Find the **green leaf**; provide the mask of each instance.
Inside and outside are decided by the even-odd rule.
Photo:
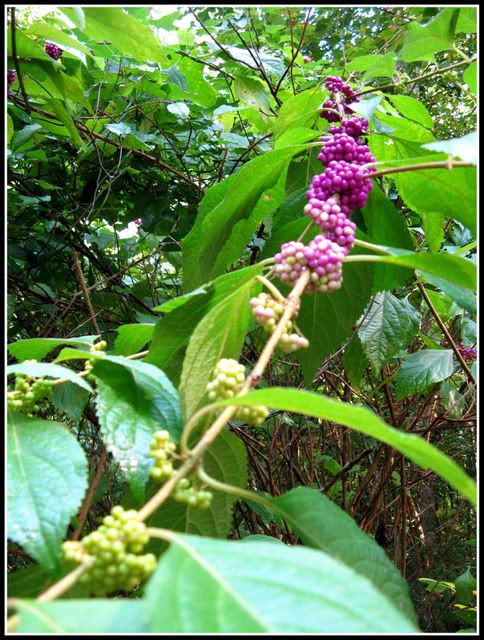
[[[411,622],[366,579],[323,552],[265,542],[244,543],[232,541],[219,541],[191,536],[173,535],[173,541],[146,588],[146,609],[152,631],[160,633],[240,633],[381,632],[416,631],[416,626]]]
[[[449,349],[447,350],[423,349],[408,356],[400,368],[396,378],[396,389],[397,399],[401,399],[424,391],[434,384],[442,381],[451,376],[454,370],[453,357],[453,351]]]
[[[27,125],[13,134],[11,142],[11,148],[12,152],[20,150],[22,146],[26,144],[33,136],[33,135],[42,130],[42,126],[39,124],[34,124],[30,125]]]
[[[264,85],[259,80],[248,77],[236,77],[234,83],[234,93],[241,101],[248,105],[265,109],[268,109],[270,102],[270,97]]]
[[[361,263],[357,265],[351,264],[344,265],[343,274],[344,279],[342,288],[327,295],[314,295],[305,297],[298,317],[297,324],[310,343],[310,349],[296,351],[294,355],[295,359],[302,364],[305,380],[309,386],[315,374],[326,356],[334,352],[353,331],[354,324],[361,315],[369,300],[371,292],[373,270],[370,264]]]
[[[360,529],[353,518],[324,495],[306,487],[298,487],[278,497],[268,499],[269,505],[282,518],[289,524],[305,545],[325,552],[333,558],[341,562],[371,582],[385,597],[408,617],[412,622],[416,622],[414,607],[409,597],[407,584],[398,570],[375,540]]]
[[[183,94],[188,99],[197,104],[208,108],[213,106],[217,100],[217,93],[213,87],[203,78],[203,66],[196,62],[188,58],[183,58],[176,66],[183,75],[187,87],[179,93],[181,98]]]
[[[426,291],[427,295],[438,314],[445,323],[450,319],[450,314],[453,307],[453,301],[447,296],[441,292],[437,292],[427,288]]]
[[[463,75],[464,82],[468,85],[470,90],[476,95],[477,93],[477,62],[474,62],[468,66]]]
[[[118,122],[120,123],[105,124],[104,128],[110,132],[121,137],[129,135],[133,129],[133,125],[123,122]]]
[[[385,195],[378,185],[374,185],[368,197],[366,205],[362,210],[369,241],[375,244],[413,250],[414,243],[404,218]],[[372,293],[377,293],[378,291],[391,290],[408,283],[411,276],[407,269],[385,264],[376,264],[374,271],[374,279]]]
[[[53,24],[47,24],[41,21],[35,21],[28,26],[24,33],[40,36],[42,40],[48,40],[53,42],[60,46],[81,51],[88,56],[92,58],[93,56],[88,47],[87,47],[78,40],[69,36]]]
[[[416,269],[420,270],[425,274],[441,276],[444,272],[447,281],[475,291],[476,287],[476,267],[474,263],[469,260],[445,253],[435,254],[421,252],[412,254],[386,255],[371,256],[372,261],[404,266],[410,269]]]
[[[157,321],[152,339],[149,352],[144,361],[162,368],[174,383],[178,384],[180,379],[183,355],[187,344],[195,328],[205,315],[219,303],[245,283],[254,281],[256,276],[262,273],[263,267],[257,264],[224,275],[196,290],[162,305],[161,309],[169,314]]]
[[[266,542],[280,544],[285,544],[277,538],[262,534],[251,534],[241,538],[240,542]]]
[[[97,381],[96,410],[106,448],[110,451],[128,478],[134,493],[139,497],[143,496],[144,487],[154,460],[148,455],[153,432],[164,428],[169,431],[172,438],[177,441],[181,431],[181,420],[178,393],[164,373],[153,365],[116,356],[105,356],[96,360],[93,372]]]
[[[223,538],[227,538],[230,532],[232,524],[232,508],[238,498],[230,494],[213,491],[213,498],[209,508],[202,510],[181,504],[173,500],[169,500],[160,507],[147,521],[147,526],[166,528],[184,533]],[[203,462],[204,470],[212,477],[221,482],[238,487],[245,488],[247,484],[247,455],[243,441],[225,429],[209,448],[204,456]],[[159,552],[160,542],[153,539],[150,544],[150,551]],[[154,483],[157,491],[160,483]]]
[[[36,563],[25,568],[19,569],[13,572],[7,573],[7,590],[9,598],[35,598],[52,583],[51,577],[43,570],[41,566]]]
[[[32,377],[50,377],[58,379],[66,379],[81,387],[90,393],[92,392],[90,385],[81,377],[76,372],[61,366],[55,364],[39,362],[41,363],[34,363],[16,364],[7,366],[7,375],[14,374],[20,374]]]
[[[469,289],[449,282],[443,278],[426,273],[424,279],[440,289],[451,298],[463,309],[464,309],[474,317],[477,315],[477,310],[476,295]]]
[[[302,127],[297,127],[284,133],[275,140],[274,145],[274,149],[277,149],[293,145],[300,145],[306,142],[312,141],[320,137],[321,132]]]
[[[435,580],[428,578],[418,578],[418,582],[422,582],[427,584],[426,591],[437,593],[440,593],[450,589],[451,592],[455,592],[454,583],[439,580]]]
[[[179,101],[180,102],[175,102],[167,105],[167,110],[181,120],[187,119],[190,113],[190,108],[185,102]]]
[[[87,37],[98,42],[106,41],[121,54],[135,59],[141,62],[151,61],[160,63],[161,67],[166,67],[170,64],[158,38],[150,27],[117,7],[83,7],[85,22],[84,32]]]
[[[7,115],[7,144],[10,144],[10,142],[14,133],[14,127],[12,119],[8,113]]]
[[[62,384],[55,385],[51,401],[57,409],[66,413],[68,417],[76,423],[78,423],[81,417],[85,407],[89,399],[89,393],[82,388],[71,382],[66,382]]]
[[[71,517],[76,514],[87,488],[87,464],[84,453],[74,436],[60,424],[9,412],[8,421],[8,537],[23,547],[27,553],[40,563],[49,574],[58,575],[60,571],[60,548]]]
[[[387,425],[382,419],[372,413],[369,409],[334,400],[316,393],[296,389],[275,387],[253,391],[245,396],[218,403],[222,407],[230,404],[245,405],[265,405],[274,409],[290,411],[327,420],[366,434],[391,446],[422,468],[431,469],[475,504],[476,496],[475,482],[453,461],[423,438],[412,434],[405,433]]]
[[[91,336],[84,336],[77,338],[66,338],[62,339],[52,338],[34,338],[19,340],[8,345],[8,352],[20,362],[27,359],[33,359],[40,360],[58,346],[67,344],[77,346],[81,349],[88,350],[99,336],[95,335]]]
[[[155,324],[128,324],[120,326],[117,330],[118,334],[114,346],[115,353],[118,355],[125,356],[139,352],[151,339],[151,338],[155,329]]]
[[[185,418],[189,418],[197,409],[206,393],[206,386],[218,361],[222,358],[233,358],[238,359],[244,342],[245,337],[253,318],[249,302],[255,279],[251,278],[211,309],[198,324],[190,338],[183,363],[180,387],[182,405]]]
[[[91,634],[133,634],[146,633],[150,631],[146,619],[143,600],[117,599],[102,599],[81,599],[59,600],[51,602],[42,602],[27,600],[23,600],[18,603],[20,620],[16,628],[17,633],[70,634],[86,633]]]
[[[404,116],[430,129],[433,128],[433,121],[431,116],[426,107],[419,100],[407,95],[386,95],[386,97],[396,108]]]
[[[375,375],[378,375],[383,365],[389,362],[393,356],[409,344],[417,332],[419,325],[419,314],[407,300],[400,300],[390,292],[382,292],[375,295],[370,305],[369,312],[365,315],[358,332],[361,343]]]
[[[400,59],[406,62],[411,62],[419,60],[434,60],[434,53],[453,48],[453,36],[459,11],[458,9],[448,8],[438,13],[437,16],[425,25],[418,24],[413,22],[408,25],[408,31],[402,48],[399,55]]]
[[[208,190],[200,206],[200,212],[191,231],[182,241],[183,253],[184,284],[186,289],[195,288],[204,282],[222,273],[226,267],[239,258],[261,221],[279,205],[284,196],[284,186],[283,179],[290,160],[302,147],[290,147],[269,152],[248,162],[234,175]],[[226,188],[221,186],[226,181]]]
[[[351,110],[369,121],[373,119],[376,110],[383,98],[383,96],[375,96],[370,98],[364,99],[359,102],[355,102],[351,104]]]
[[[474,597],[473,593],[477,588],[477,582],[475,578],[467,568],[467,571],[455,579],[454,584],[456,592],[456,602],[463,604],[467,604],[473,601]]]
[[[274,137],[277,138],[291,129],[298,127],[307,127],[311,128],[319,115],[320,110],[323,100],[323,95],[320,87],[302,92],[284,102],[279,112],[278,117],[273,126]]]
[[[477,132],[472,132],[461,137],[443,141],[438,141],[421,145],[424,148],[435,151],[440,151],[453,156],[471,164],[477,165],[478,161],[478,143]]]
[[[456,33],[476,33],[477,29],[477,14],[476,7],[464,7],[459,9],[459,14],[456,27]]]
[[[361,342],[357,334],[356,333],[351,340],[348,346],[345,347],[343,357],[343,363],[346,374],[352,386],[358,389],[359,388],[364,375],[364,373],[369,363],[367,358],[363,350]]]
[[[16,29],[15,33],[16,51],[17,57],[29,59],[51,60],[51,58],[45,53],[44,48],[40,43],[29,37],[25,33],[22,29]],[[13,56],[11,47],[12,40],[11,31],[11,27],[9,26],[6,33],[7,53],[9,57]]]
[[[446,216],[456,219],[475,234],[476,230],[476,171],[474,167],[464,168],[460,167],[452,170],[444,169],[427,169],[397,173],[392,175],[399,193],[408,207],[423,216],[423,225],[431,251],[438,251],[443,238],[443,223]],[[385,136],[374,136],[370,141],[372,152],[378,159],[383,161],[412,159],[407,164],[421,163],[447,160],[448,155],[435,153],[428,155],[418,143],[432,142],[433,135],[430,139],[416,138],[417,142],[412,141],[410,135],[417,133],[407,128],[410,136],[404,140],[402,129],[398,131],[398,137],[392,135],[389,141],[385,141]]]
[[[388,53],[386,54],[373,54],[355,57],[347,64],[346,70],[352,72],[357,72],[366,71],[364,78],[392,77],[395,70],[395,61],[393,53]]]
[[[85,21],[83,9],[79,7],[64,7],[60,10],[83,32],[85,28]]]

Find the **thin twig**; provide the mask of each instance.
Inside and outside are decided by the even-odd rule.
[[[438,75],[445,73],[453,69],[468,65],[477,59],[477,55],[472,57],[444,68],[440,68],[435,71],[427,73],[411,79],[403,80],[399,83],[393,83],[364,90],[356,94],[358,96],[378,91],[382,91],[394,88],[400,84],[410,84],[416,82]]]
[[[73,249],[72,253],[76,275],[82,290],[85,301],[89,311],[91,321],[96,334],[100,335],[100,331],[97,322],[96,317],[89,294],[78,258],[77,252]]]
[[[23,79],[18,60],[16,46],[16,28],[15,11],[15,7],[10,7],[11,17],[11,37],[12,55],[20,87],[21,92],[25,103],[25,108],[27,113],[31,114],[31,106],[28,100],[27,94],[24,86]]]
[[[472,373],[460,352],[448,330],[431,301],[422,283],[419,281],[417,285],[425,301],[441,330],[448,342],[456,357],[460,363],[468,378],[473,384],[477,383]]]
[[[74,541],[79,539],[83,527],[93,500],[97,488],[99,484],[107,457],[107,450],[103,444],[102,448],[100,460],[94,476],[91,482],[79,515],[79,524],[72,537]]]

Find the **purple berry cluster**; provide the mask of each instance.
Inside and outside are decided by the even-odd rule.
[[[348,85],[343,82],[342,78],[334,76],[328,76],[325,81],[325,85],[328,90],[334,94],[338,93],[342,93],[348,101],[357,101],[359,100],[356,94],[352,88]]]
[[[8,70],[7,73],[7,81],[8,85],[12,85],[15,82],[16,78],[16,71],[14,70]]]
[[[323,109],[320,115],[329,122],[336,122],[340,120],[343,113],[348,114],[353,113],[350,104],[359,101],[358,97],[351,87],[343,82],[342,78],[333,76],[328,76],[326,80],[326,88],[332,93],[332,97],[323,104]],[[334,111],[339,112],[334,114]]]
[[[324,292],[329,292],[340,288],[342,283],[342,263],[347,253],[346,249],[330,239],[318,234],[306,247],[300,242],[291,241],[282,245],[281,250],[275,257],[276,264],[274,269],[277,276],[285,282],[294,283],[307,268],[311,271],[311,278],[303,293]]]
[[[477,358],[477,353],[475,349],[473,348],[465,348],[463,344],[462,343],[457,346],[459,347],[458,348],[459,352],[466,361],[471,362],[475,361]]]
[[[294,284],[305,271],[310,270],[310,279],[304,293],[329,292],[340,288],[342,283],[342,263],[354,245],[356,226],[349,218],[355,209],[364,207],[372,185],[371,181],[366,175],[370,171],[364,165],[375,161],[367,145],[358,138],[368,132],[368,122],[352,113],[348,118],[343,114],[351,112],[346,102],[359,100],[355,93],[341,78],[331,76],[326,79],[326,86],[333,94],[323,107],[333,109],[339,113],[329,113],[326,119],[332,122],[340,121],[339,126],[330,126],[329,135],[322,136],[323,147],[318,157],[326,167],[324,173],[314,176],[306,194],[308,202],[303,211],[323,231],[306,246],[297,241],[285,242],[275,257],[274,273],[285,283]],[[261,324],[275,322],[271,310],[260,308],[260,319],[253,302],[254,310]],[[271,318],[265,315],[271,313]]]
[[[368,132],[368,121],[356,115],[351,115],[349,118],[342,121],[340,126],[331,126],[329,129],[329,133],[334,135],[335,134],[343,132],[352,137],[356,139]]]
[[[276,264],[274,269],[277,276],[285,283],[292,284],[298,279],[307,268],[306,260],[304,254],[305,245],[301,242],[291,241],[281,246],[281,251],[275,255],[275,260]]]
[[[371,153],[368,146],[361,141],[345,133],[338,132],[331,135],[327,135],[322,137],[323,146],[317,158],[326,166],[332,161],[343,161],[354,164],[360,165],[375,161],[374,157]]]
[[[50,42],[46,41],[44,47],[45,53],[55,60],[59,60],[61,57],[62,53],[62,49],[56,45]]]
[[[304,213],[310,217],[323,231],[325,237],[342,247],[348,252],[353,248],[355,236],[356,226],[342,211],[340,206],[334,198],[330,198],[324,202],[313,197],[304,208]]]
[[[368,170],[363,169],[358,165],[342,161],[331,161],[324,173],[317,175],[313,177],[310,189],[306,193],[308,200],[316,199],[325,201],[337,194],[340,196],[338,204],[345,215],[350,216],[354,209],[364,207],[369,193],[372,188],[371,180],[365,177]]]
[[[304,256],[311,271],[311,279],[305,290],[306,293],[319,292],[330,292],[340,288],[342,283],[342,263],[346,255],[345,249],[322,235],[318,235],[305,247]]]

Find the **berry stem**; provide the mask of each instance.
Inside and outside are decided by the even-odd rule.
[[[190,452],[190,456],[178,469],[173,475],[160,489],[139,511],[140,520],[144,520],[154,513],[167,499],[178,482],[197,466],[207,449],[219,435],[227,423],[237,411],[238,405],[232,405],[225,409],[205,432],[194,448]],[[247,378],[238,396],[245,395],[260,379],[272,356],[286,327],[287,322],[293,315],[298,301],[309,281],[311,271],[307,270],[299,278],[287,298],[286,307],[274,331],[271,335],[251,373]]]
[[[200,420],[203,416],[213,411],[215,408],[214,404],[210,404],[203,407],[192,415],[188,422],[185,425],[181,435],[180,442],[180,451],[183,457],[189,454],[188,440],[189,436]]]
[[[39,596],[38,595],[37,601],[42,602],[48,602],[54,600],[75,585],[78,579],[87,569],[93,561],[89,556],[82,564],[62,578],[62,579],[50,587]]]
[[[435,71],[431,72],[412,78],[405,80],[401,80],[399,84],[412,84],[421,80],[448,72],[453,69],[468,65],[477,59],[477,55],[470,58],[466,58],[466,60],[448,66],[444,68],[440,68]],[[395,82],[390,84],[384,85],[364,90],[356,94],[358,96],[394,88],[396,86]]]
[[[389,251],[388,251],[383,247],[379,245],[356,239],[355,238],[354,244],[359,247],[364,248],[380,253],[388,255],[391,255]]]
[[[283,303],[286,301],[284,297],[280,291],[268,280],[263,276],[258,275],[257,277],[256,275],[256,280],[260,281],[273,295],[277,300]]]
[[[311,220],[300,236],[297,240],[297,242],[301,242],[313,226],[314,224],[315,223]]]
[[[268,506],[268,499],[256,492],[249,491],[236,486],[223,483],[218,481],[207,474],[201,465],[196,472],[201,481],[210,487],[218,491],[256,502],[265,506]]]
[[[450,170],[456,167],[469,167],[476,166],[471,163],[462,161],[453,160],[451,155],[448,160],[409,165],[402,167],[395,167],[365,174],[365,178],[376,178],[387,174],[410,171],[417,170],[440,168],[445,168]]]

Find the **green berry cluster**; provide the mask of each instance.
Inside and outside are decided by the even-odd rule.
[[[88,373],[86,379],[90,381],[95,381],[95,376],[91,374],[95,361],[94,357],[93,359],[89,359],[85,361],[84,371]],[[104,352],[107,346],[107,342],[102,340],[95,344],[90,347],[90,352],[100,354]]]
[[[166,482],[175,472],[173,462],[177,458],[176,451],[176,444],[170,440],[170,436],[169,432],[165,430],[154,432],[152,441],[150,445],[150,456],[156,461],[149,474],[154,478],[162,482]],[[182,478],[177,484],[171,497],[178,502],[202,509],[209,507],[213,497],[211,492],[202,490],[198,484],[198,480],[194,474],[192,479]]]
[[[208,508],[212,502],[213,494],[209,491],[204,490],[195,486],[195,478],[191,481],[186,478],[182,478],[178,483],[172,497],[178,502],[186,504],[190,506],[202,509]]]
[[[154,433],[152,441],[150,445],[150,455],[156,462],[151,469],[150,475],[157,480],[164,482],[170,478],[174,472],[173,462],[172,460],[177,447],[175,443],[171,441],[169,432],[165,430],[161,430]]]
[[[36,379],[22,374],[16,374],[15,381],[15,386],[13,390],[7,392],[7,407],[29,415],[40,411],[40,401],[52,397],[53,380],[47,380],[43,378]],[[27,364],[37,362],[36,360],[27,360],[22,364]]]
[[[103,340],[102,340],[92,345],[90,349],[91,352],[103,352],[106,350],[107,346],[107,342]]]
[[[212,380],[207,384],[208,399],[211,401],[233,398],[239,393],[245,381],[245,367],[233,359],[221,359],[217,364],[212,376]],[[248,424],[259,425],[263,423],[269,414],[267,408],[262,406],[245,407],[241,406],[234,415],[235,419],[242,420]]]
[[[80,541],[68,541],[63,544],[63,554],[66,560],[79,564],[91,558],[91,562],[78,581],[89,584],[93,593],[102,596],[115,591],[130,591],[151,574],[156,566],[156,557],[151,553],[139,555],[149,540],[146,527],[140,519],[137,511],[133,510],[126,511],[120,506],[114,506],[109,515],[104,518],[102,526],[86,536]]]
[[[268,293],[262,292],[259,296],[255,297],[250,300],[254,315],[259,323],[269,334],[273,333],[285,309],[284,301],[278,301]],[[301,348],[307,348],[309,344],[308,340],[303,336],[293,331],[295,326],[291,319],[286,324],[278,345],[285,353],[289,353]],[[298,308],[293,315],[297,316]]]

